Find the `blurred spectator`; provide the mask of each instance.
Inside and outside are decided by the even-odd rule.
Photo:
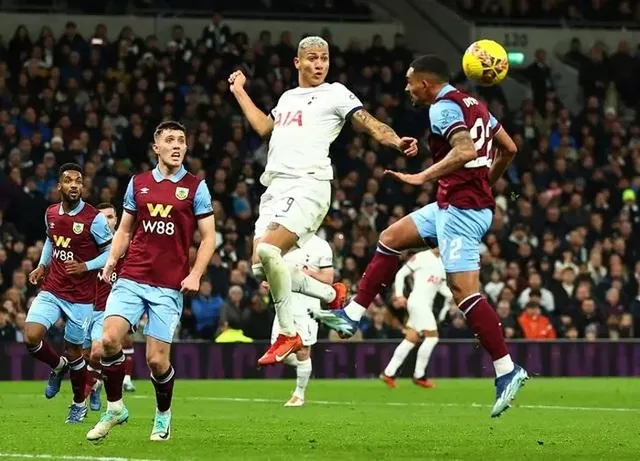
[[[218,321],[220,317],[220,311],[224,301],[220,296],[214,295],[212,285],[209,280],[205,279],[201,282],[199,294],[191,302],[191,310],[195,319],[195,328],[197,335],[203,339],[212,339],[218,326]]]
[[[545,339],[555,339],[557,335],[550,321],[546,316],[542,315],[540,305],[534,301],[530,301],[525,304],[524,311],[518,316],[518,322],[523,332],[523,337],[526,339],[536,340]]]

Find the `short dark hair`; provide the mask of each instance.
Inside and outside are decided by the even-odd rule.
[[[116,209],[115,205],[112,204],[108,202],[101,202],[95,207],[99,210],[107,209],[112,208],[115,210]]]
[[[156,128],[154,132],[154,138],[156,138],[164,131],[169,130],[173,130],[182,131],[186,136],[186,128],[180,123],[176,121],[170,120],[171,121],[166,121],[159,124]]]
[[[82,176],[83,172],[83,171],[82,167],[78,164],[74,163],[64,163],[59,169],[58,174],[58,178],[61,178],[64,172],[69,171],[76,171],[80,173]]]
[[[530,301],[526,303],[525,308],[540,308],[540,304],[534,301]]]
[[[433,54],[429,54],[420,56],[413,61],[411,65],[415,72],[428,73],[437,77],[440,82],[444,83],[449,81],[451,77],[451,73],[447,64],[444,60]]]

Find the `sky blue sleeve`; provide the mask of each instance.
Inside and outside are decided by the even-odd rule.
[[[137,207],[135,201],[134,193],[133,188],[133,176],[128,184],[127,188],[125,193],[123,206],[127,210],[133,212],[137,212]]]
[[[95,258],[89,261],[85,262],[88,271],[91,271],[101,269],[105,266],[108,259],[109,254],[111,245],[107,245],[101,249],[102,252]]]
[[[489,115],[490,117],[489,119],[490,127],[493,131],[499,124],[498,120],[490,113]]]
[[[92,236],[99,247],[101,248],[108,245],[112,241],[113,235],[106,218],[102,213],[98,213],[92,222],[90,231]]]
[[[48,237],[45,240],[43,248],[41,254],[39,265],[48,266],[50,262],[52,254],[53,248],[51,241]]]
[[[429,111],[430,123],[430,131],[435,134],[442,136],[446,138],[452,133],[454,128],[462,128],[466,127],[463,112],[459,105],[452,101],[448,100],[441,100],[432,105]]]
[[[205,217],[211,215],[213,212],[212,203],[212,199],[208,188],[205,181],[203,179],[199,185],[197,189],[194,197],[193,204],[194,214],[198,217]]]

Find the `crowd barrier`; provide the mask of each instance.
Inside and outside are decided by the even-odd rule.
[[[548,341],[540,342],[514,341],[508,345],[514,359],[534,375],[550,377],[598,376],[640,376],[640,341]],[[172,361],[179,379],[276,379],[294,376],[292,370],[282,365],[260,368],[255,363],[267,347],[267,343],[237,344],[223,344],[185,342],[173,344]],[[319,378],[370,378],[378,376],[390,358],[398,342],[380,341],[362,342],[321,342],[313,347],[314,377]],[[482,351],[476,341],[442,341],[435,349],[428,370],[429,377],[493,377],[493,369],[490,357]],[[32,359],[23,344],[11,343],[0,343],[0,380],[41,380],[49,376],[47,366]],[[144,345],[139,343],[136,347],[134,378],[147,378],[148,372],[144,359]],[[411,376],[415,357],[415,350],[402,368],[401,376]]]

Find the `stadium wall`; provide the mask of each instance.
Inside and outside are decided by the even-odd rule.
[[[640,341],[552,341],[538,342],[516,341],[509,344],[510,351],[515,360],[534,375],[546,377],[615,376],[640,376]],[[255,363],[266,347],[267,343],[238,344],[176,343],[172,350],[172,360],[179,379],[273,379],[294,377],[293,370],[283,365],[258,369]],[[385,341],[371,342],[332,342],[320,343],[313,348],[314,374],[317,378],[376,378],[389,360],[397,343]],[[493,367],[489,356],[481,350],[475,341],[442,341],[434,351],[428,370],[430,377],[493,377]],[[9,343],[0,345],[0,380],[45,380],[50,371],[44,364],[34,361],[23,344]],[[146,379],[149,374],[145,364],[144,345],[137,345],[134,377]],[[410,376],[414,366],[415,350],[403,367],[402,376]]]
[[[2,13],[0,17],[0,28],[13,34],[16,27],[21,24],[26,25],[31,37],[38,37],[42,26],[47,25],[57,34],[63,32],[67,21],[74,21],[78,28],[78,32],[86,38],[92,37],[98,24],[105,24],[108,28],[110,40],[115,40],[123,27],[130,26],[134,28],[136,35],[144,38],[149,35],[156,35],[161,43],[166,43],[171,40],[171,29],[177,24],[181,25],[189,38],[200,38],[203,28],[209,25],[211,18],[176,18],[120,16],[93,16],[89,15],[73,16],[58,14],[47,14]],[[225,19],[225,23],[234,31],[245,31],[251,41],[257,40],[261,31],[268,30],[272,33],[274,43],[278,42],[280,32],[291,31],[294,42],[305,34],[321,34],[322,30],[327,28],[331,31],[333,41],[337,46],[344,47],[353,39],[359,39],[364,49],[370,46],[372,38],[375,34],[380,34],[387,45],[393,44],[395,34],[405,32],[401,22],[377,23],[345,23],[321,21],[305,21],[230,19]]]

